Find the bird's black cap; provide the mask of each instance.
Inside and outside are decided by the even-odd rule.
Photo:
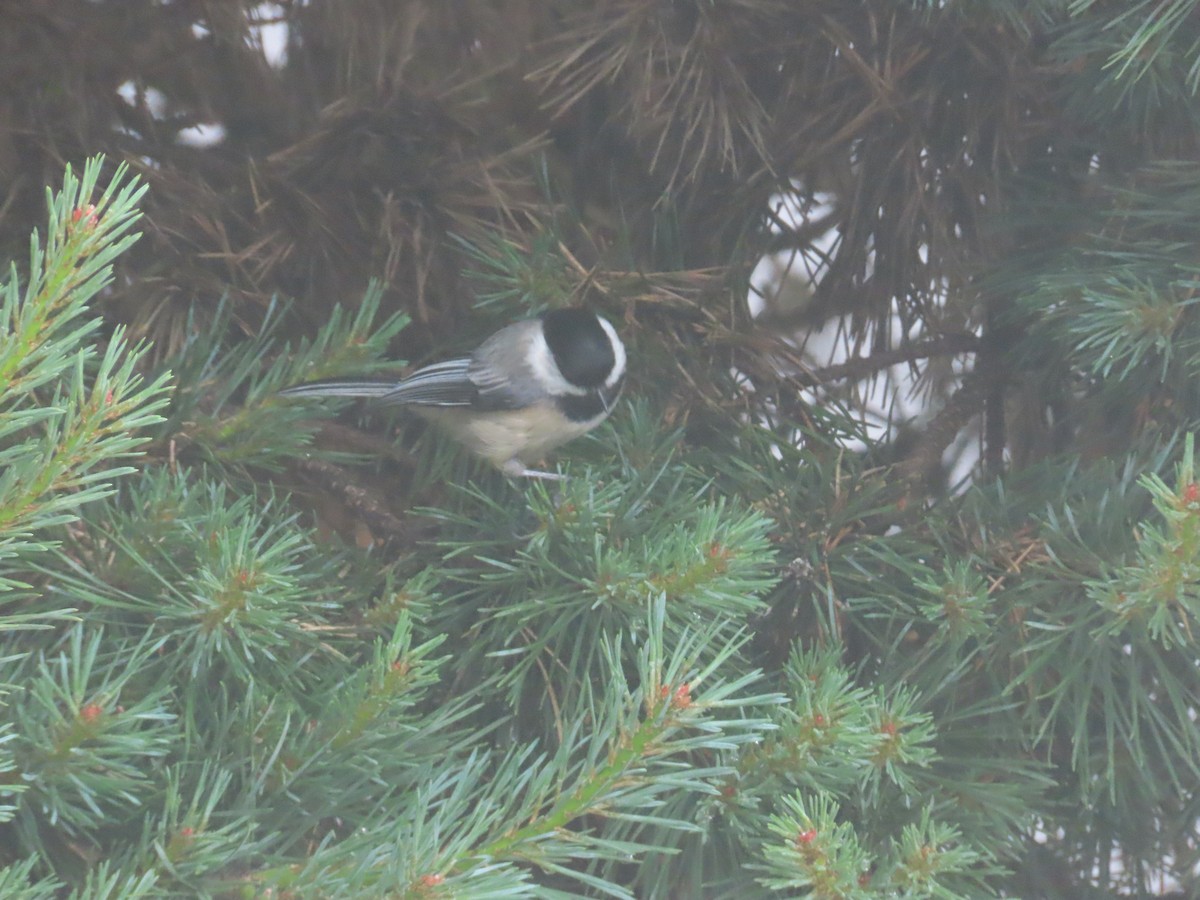
[[[546,341],[559,370],[568,382],[582,388],[595,388],[605,383],[617,362],[610,338],[594,313],[580,309],[569,308],[550,311],[543,316],[543,329]]]

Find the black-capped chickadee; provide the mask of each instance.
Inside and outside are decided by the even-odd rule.
[[[550,450],[589,431],[607,418],[620,394],[626,371],[626,351],[613,326],[601,317],[581,309],[559,309],[502,328],[481,344],[470,356],[427,365],[400,381],[329,381],[304,384],[281,391],[281,395],[296,397],[369,397],[390,405],[401,405],[438,424],[477,455],[495,465],[508,476],[558,479],[563,476],[528,468]]]

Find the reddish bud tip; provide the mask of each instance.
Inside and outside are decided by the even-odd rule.
[[[78,207],[73,210],[71,214],[71,220],[72,224],[78,224],[83,220],[88,228],[92,228],[97,224],[98,220],[96,213],[96,209],[93,204],[89,204],[83,207]]]
[[[813,842],[817,835],[817,831],[814,829],[808,829],[799,833],[796,838],[797,845],[807,845]]]
[[[434,873],[422,876],[420,880],[421,885],[425,887],[435,887],[441,885],[445,880],[443,875]]]
[[[92,723],[99,719],[103,712],[102,708],[97,704],[86,704],[80,711],[80,716],[85,722]]]
[[[690,687],[686,682],[675,691],[671,704],[674,708],[681,709],[689,707],[692,701],[690,694]]]

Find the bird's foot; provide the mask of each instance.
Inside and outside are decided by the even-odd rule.
[[[529,468],[516,459],[512,459],[501,465],[501,470],[506,476],[514,478],[532,478],[551,481],[565,481],[567,476],[559,473],[543,471]]]

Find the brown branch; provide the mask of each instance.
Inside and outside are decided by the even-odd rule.
[[[990,380],[977,370],[964,376],[962,385],[948,400],[921,435],[911,453],[899,465],[899,471],[909,480],[925,482],[930,474],[940,470],[942,456],[947,448],[975,414],[979,414],[990,387]]]
[[[890,366],[902,363],[910,363],[920,359],[978,351],[979,340],[971,334],[953,334],[933,339],[915,342],[904,346],[879,352],[867,357],[860,357],[809,372],[796,373],[790,379],[806,386],[814,386],[845,379],[860,380]]]
[[[299,459],[294,464],[297,469],[329,492],[340,497],[343,503],[361,517],[374,532],[386,534],[390,537],[406,540],[412,538],[412,528],[408,523],[394,515],[375,499],[368,490],[358,485],[345,470],[327,461],[316,459]]]
[[[1004,298],[989,295],[985,299],[985,329],[977,362],[977,370],[986,374],[989,385],[985,399],[983,457],[983,473],[989,478],[998,478],[1004,471],[1004,452],[1007,445],[1006,399],[1008,383],[1004,361],[1017,336],[1013,327],[1004,325],[1006,308],[1011,304]]]

